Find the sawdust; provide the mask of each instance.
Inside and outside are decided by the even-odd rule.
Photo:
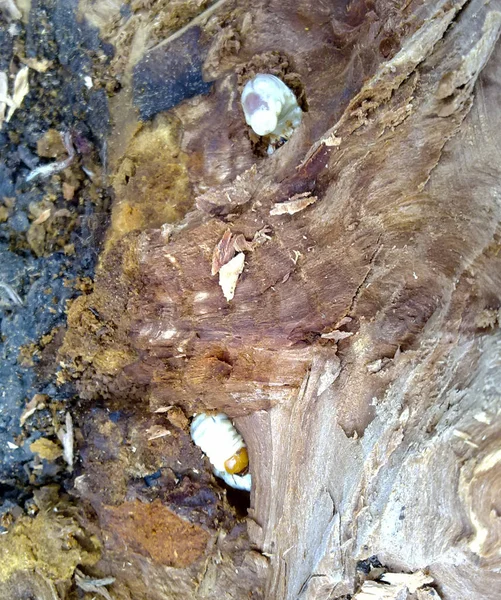
[[[24,515],[20,517],[6,534],[0,537],[0,582],[5,582],[18,571],[35,571],[55,582],[71,579],[77,565],[92,566],[100,559],[100,546],[96,538],[88,534],[79,524],[75,508],[65,500],[59,500],[59,490],[56,485],[40,489],[35,499],[40,510],[34,519]]]
[[[51,440],[43,437],[30,444],[30,450],[35,453],[41,458],[52,462],[63,455],[62,448],[57,444]]]
[[[112,212],[112,223],[108,234],[107,249],[129,232],[149,228],[159,228],[165,223],[172,223],[180,220],[192,205],[191,189],[188,178],[186,155],[179,149],[180,134],[179,125],[173,118],[159,117],[150,125],[143,126],[131,140],[113,182],[116,195],[119,199],[114,206]]]
[[[110,506],[106,508],[104,527],[113,533],[119,542],[131,550],[150,557],[156,562],[178,568],[184,568],[201,558],[204,552],[210,536],[205,530],[182,519],[162,505],[160,501],[156,500],[148,505],[137,501],[128,502],[116,507]]]

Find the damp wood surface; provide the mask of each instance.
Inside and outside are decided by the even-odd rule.
[[[41,569],[37,561],[0,571],[14,598],[22,594],[22,572],[31,572],[30,589],[46,586],[45,598],[77,597],[75,585],[108,577],[106,592],[116,599],[247,598],[274,600],[434,600],[496,600],[501,586],[501,534],[499,497],[501,476],[501,227],[500,180],[501,2],[425,0],[392,3],[285,1],[108,2],[101,5],[81,0],[78,11],[115,50],[108,67],[120,83],[109,96],[110,116],[105,172],[114,197],[109,226],[93,284],[69,307],[67,327],[58,351],[58,384],[74,387],[75,466],[64,487],[72,500],[71,528],[81,527],[92,542],[79,540],[65,573]],[[268,156],[265,144],[247,128],[238,99],[245,83],[258,72],[274,73],[292,87],[305,114],[290,140]],[[225,488],[189,435],[189,418],[201,410],[227,413],[248,445],[252,488],[250,496]],[[7,534],[19,546],[28,527],[23,516]],[[84,582],[74,575],[81,554],[86,571]]]

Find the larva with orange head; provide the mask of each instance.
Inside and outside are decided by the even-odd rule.
[[[208,457],[213,467],[214,474],[223,479],[229,486],[239,489],[250,491],[251,485],[251,474],[246,473],[249,463],[247,449],[242,437],[233,425],[228,416],[223,413],[212,415],[202,413],[195,416],[191,425],[191,436],[194,442]]]

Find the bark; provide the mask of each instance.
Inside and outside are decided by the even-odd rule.
[[[209,94],[184,101],[136,133],[116,168],[114,222],[93,295],[81,297],[70,310],[70,327],[62,353],[67,369],[80,379],[82,398],[101,398],[102,410],[82,418],[82,470],[75,487],[96,512],[103,530],[114,533],[117,546],[108,548],[108,568],[120,543],[140,555],[151,597],[244,598],[250,593],[278,599],[340,599],[360,591],[363,563],[374,556],[392,572],[427,571],[442,599],[498,598],[501,534],[499,519],[500,443],[500,294],[501,290],[499,132],[501,128],[500,3],[479,1],[333,4],[283,1],[224,4],[196,26],[205,49],[205,79],[215,81]],[[230,414],[248,444],[253,485],[245,533],[189,438],[186,418],[204,408]],[[291,140],[268,157],[246,128],[237,95],[251,73],[274,72],[291,82],[308,111]],[[212,270],[213,252],[228,230],[250,242],[233,300],[227,301]],[[152,546],[122,517],[128,509],[136,524],[155,520],[174,533],[184,527],[174,513],[196,524],[177,555]],[[167,226],[147,214],[148,200],[165,186],[178,208],[187,194],[196,201],[183,219]],[[137,147],[165,139],[165,180],[154,178]],[[293,215],[271,214],[276,204],[308,192],[316,201]],[[163,468],[159,486],[146,492],[132,479]],[[172,60],[166,43],[150,51],[145,62]],[[143,598],[136,565],[124,579]],[[110,421],[104,408],[127,414],[128,423]],[[161,425],[171,432],[151,443],[151,428]],[[171,194],[174,165],[185,186]],[[122,215],[135,211],[142,217],[126,223]],[[123,445],[136,448],[142,458],[124,452]],[[212,513],[200,496],[211,493]],[[156,500],[145,513],[144,499]]]

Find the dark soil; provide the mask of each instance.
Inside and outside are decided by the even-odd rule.
[[[57,441],[56,432],[75,393],[71,386],[57,384],[58,359],[57,351],[64,334],[68,304],[76,296],[90,291],[94,269],[108,218],[110,194],[106,184],[106,135],[108,128],[107,92],[102,83],[112,48],[101,43],[96,32],[76,18],[77,1],[33,0],[29,23],[9,22],[0,15],[0,69],[7,72],[11,92],[15,75],[26,61],[39,67],[29,69],[29,92],[9,123],[4,123],[0,135],[0,503],[2,513],[30,497],[34,488],[52,481],[63,482],[68,473],[63,458],[50,462],[33,455],[29,445],[42,436]],[[58,159],[40,155],[37,143],[48,130],[70,133],[76,156],[71,166],[49,178],[26,181],[29,171]],[[21,426],[20,417],[26,405],[36,394],[42,394],[43,406]],[[43,221],[43,212],[51,215]]]

